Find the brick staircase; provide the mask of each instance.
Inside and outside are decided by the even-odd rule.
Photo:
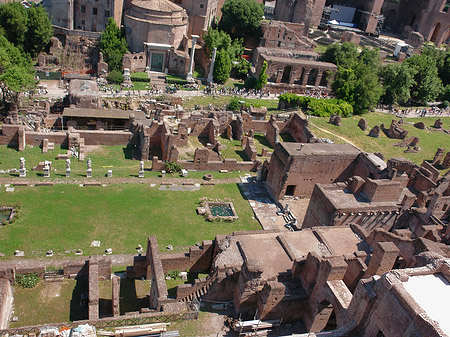
[[[180,299],[178,299],[178,301],[183,302],[188,302],[196,300],[200,300],[202,297],[206,295],[208,291],[212,284],[216,281],[218,275],[217,271],[212,274],[213,275],[208,275],[205,282],[204,283],[200,288],[195,287],[195,283],[192,287],[193,288],[191,293]]]

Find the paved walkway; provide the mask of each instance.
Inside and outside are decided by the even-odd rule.
[[[262,182],[249,182],[239,184],[241,190],[248,201],[254,212],[255,216],[260,223],[264,230],[271,230],[275,229],[279,230],[288,231],[284,226],[285,222],[282,216],[279,216],[275,213],[280,210],[270,196],[266,188]]]

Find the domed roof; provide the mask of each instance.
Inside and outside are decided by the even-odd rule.
[[[133,2],[132,0],[132,5],[148,10],[154,11],[165,12],[174,12],[181,11],[184,9],[168,0],[134,0]]]

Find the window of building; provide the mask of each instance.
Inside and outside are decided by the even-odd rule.
[[[105,10],[105,16],[107,19],[110,15],[110,11],[109,10]]]
[[[200,4],[200,8],[204,8],[204,4]]]
[[[81,20],[81,24],[84,25],[85,25],[85,20]]]
[[[86,6],[82,5],[80,7],[80,11],[81,13],[85,13],[86,11]]]
[[[94,7],[93,10],[93,15],[97,15],[97,8]]]
[[[288,196],[294,196],[295,191],[296,187],[296,185],[288,185],[286,189],[286,191],[285,195]]]
[[[107,0],[107,6],[109,9],[110,4],[110,0]]]

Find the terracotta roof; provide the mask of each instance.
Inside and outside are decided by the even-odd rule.
[[[179,6],[175,4],[168,0],[136,0],[131,3],[135,6],[150,10],[164,12],[183,11],[182,7]]]

